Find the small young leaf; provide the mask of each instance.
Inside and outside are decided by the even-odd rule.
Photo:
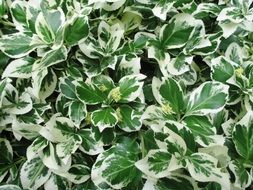
[[[103,108],[95,111],[91,113],[91,121],[93,125],[99,128],[100,132],[101,132],[106,128],[110,128],[114,127],[117,123],[118,122],[118,118],[116,112],[113,108],[109,107],[105,107],[107,108]]]

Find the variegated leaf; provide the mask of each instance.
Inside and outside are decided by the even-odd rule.
[[[218,82],[206,82],[202,84],[197,88],[190,94],[188,103],[186,111],[186,115],[203,115],[211,113],[215,113],[221,111],[224,107],[226,103],[228,96],[228,86]]]
[[[8,64],[8,65],[5,69],[2,75],[2,77],[6,77],[21,78],[30,78],[32,75],[32,68],[35,61],[35,59],[31,57],[28,56],[23,58],[17,59]]]
[[[229,174],[221,171],[221,170],[222,169],[217,167],[217,159],[207,154],[203,153],[193,153],[187,160],[187,167],[190,174],[195,180],[202,182],[209,182],[211,181],[219,183],[224,189],[230,189],[230,187]]]
[[[49,178],[51,174],[51,172],[43,163],[40,157],[38,156],[36,156],[30,160],[25,162],[22,167],[21,169],[20,176],[21,183],[23,188],[26,189],[32,188],[36,189],[43,185]]]
[[[93,112],[92,111],[91,117],[91,121],[93,125],[99,128],[100,132],[107,128],[111,128],[115,126],[117,124],[118,120],[118,118],[116,112],[113,108],[109,107],[105,107],[107,108],[104,108],[97,110]]]

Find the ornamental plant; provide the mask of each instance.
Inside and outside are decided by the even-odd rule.
[[[44,189],[49,190],[93,190],[97,189],[148,190],[199,190],[234,190],[253,189],[253,32],[253,0],[85,0],[0,0],[0,168],[0,190]]]

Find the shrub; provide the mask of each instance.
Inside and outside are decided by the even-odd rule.
[[[0,190],[40,189],[51,190],[117,189],[134,190],[201,189],[205,190],[222,189],[252,189],[253,171],[253,23],[252,0],[161,0],[9,0],[0,0],[0,19],[1,27],[0,50],[0,71],[2,78],[0,84]]]

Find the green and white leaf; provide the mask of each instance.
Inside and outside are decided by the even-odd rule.
[[[48,141],[44,138],[40,136],[38,137],[37,137],[27,149],[26,154],[27,159],[30,160],[35,157],[35,155],[41,152],[44,148],[48,146]]]
[[[228,96],[228,86],[223,84],[219,82],[206,82],[202,84],[199,87],[192,91],[192,92],[189,97],[188,103],[186,111],[186,115],[205,115],[211,113],[216,113],[222,110],[224,107],[226,103]]]
[[[26,92],[25,91],[22,95],[15,100],[14,98],[14,101],[16,102],[10,102],[7,100],[3,101],[3,103],[6,107],[5,111],[8,113],[13,114],[21,115],[27,113],[32,110],[32,100],[30,94]],[[13,91],[12,92],[13,94]]]
[[[71,120],[75,123],[78,128],[82,121],[86,118],[87,114],[87,110],[86,105],[79,101],[72,101],[69,106],[68,114]]]
[[[224,83],[234,75],[234,70],[233,63],[231,63],[231,61],[226,58],[222,56],[221,56],[214,59],[212,59],[211,64],[212,74],[212,78],[217,81],[222,82]]]
[[[20,178],[22,186],[25,189],[31,189],[29,188],[37,189],[45,183],[49,178],[51,174],[51,172],[43,163],[40,157],[38,155],[30,160],[25,162],[22,167],[20,173]]]
[[[89,81],[85,82],[81,81],[77,81],[75,85],[76,85],[76,94],[79,100],[80,99],[84,104],[88,104],[92,105],[96,104],[101,103],[105,100],[106,100],[106,94],[101,91],[97,86],[91,84]]]
[[[189,128],[194,135],[196,142],[205,147],[208,146],[219,145],[223,145],[225,141],[225,138],[221,135],[215,135],[217,134],[216,129],[210,121],[207,116],[189,116],[185,118],[184,121],[186,124],[187,128]]]
[[[10,11],[11,15],[14,23],[17,30],[21,32],[25,31],[27,27],[26,18],[26,10],[27,2],[25,1],[15,1],[11,4]]]
[[[0,164],[6,164],[10,163],[8,164],[12,163],[13,155],[13,151],[12,147],[10,143],[7,139],[0,138],[0,146],[1,148],[0,157],[1,155],[0,160]]]
[[[156,184],[154,185],[156,190],[169,190],[180,189],[191,190],[195,190],[199,189],[197,183],[191,178],[187,176],[178,174],[174,174],[174,175],[164,178],[158,180]],[[147,188],[146,190],[148,190]]]
[[[45,69],[34,71],[32,73],[32,80],[33,78],[32,85],[33,86],[32,91],[33,95],[37,98],[40,99],[40,91],[42,83],[44,79],[47,75],[48,74],[48,70],[47,68],[43,68]]]
[[[187,42],[191,36],[195,26],[202,25],[202,21],[200,20],[195,19],[192,15],[184,13],[176,14],[176,15],[170,19],[169,24],[166,24],[161,28],[159,38],[160,40],[166,48],[171,49],[180,48],[184,46]]]
[[[166,68],[168,73],[172,74],[173,75],[177,75],[175,76],[181,75],[189,71],[190,71],[190,64],[192,63],[193,59],[193,57],[191,56],[187,57],[187,56],[181,54],[176,57],[172,59],[171,60],[168,64],[167,68]]]
[[[169,2],[171,3],[166,3],[162,4],[164,3],[159,4],[161,3],[156,4],[156,5],[152,10],[153,14],[157,17],[160,18],[160,19],[165,21],[167,17],[167,13],[172,9],[174,8],[173,6],[174,2]]]
[[[60,78],[59,84],[59,88],[62,94],[66,97],[70,99],[75,100],[77,99],[75,91],[75,85],[73,83],[74,79],[71,77],[63,77],[65,78]]]
[[[44,77],[41,83],[41,85],[39,91],[40,92],[35,92],[36,96],[37,97],[38,97],[42,100],[44,100],[51,95],[54,91],[57,85],[57,77],[55,73],[52,68],[51,70],[49,67],[47,75]]]
[[[165,149],[158,149],[156,150],[150,150],[146,156],[142,159],[136,162],[135,165],[138,169],[148,176],[154,178],[162,178],[170,175],[173,170],[180,168],[181,167],[175,168],[175,163],[176,165],[178,164],[176,158],[169,152]]]
[[[221,9],[217,4],[213,3],[200,3],[197,7],[197,8],[194,12],[193,14],[198,17],[202,17],[200,16],[206,13],[207,14],[209,14],[210,13],[216,16],[218,16],[218,15],[221,11]]]
[[[139,74],[140,72],[141,67],[140,62],[141,59],[139,57],[128,60],[127,60],[125,56],[124,56],[119,64],[117,72],[117,77],[118,75],[120,79],[121,78],[124,76],[134,74]]]
[[[119,121],[117,125],[123,130],[127,132],[137,131],[140,130],[140,129],[142,125],[141,113],[138,112],[129,106],[125,105],[123,105],[119,107],[116,111],[118,118]]]
[[[44,165],[54,172],[57,171],[65,172],[68,171],[71,165],[71,157],[64,158],[62,159],[56,154],[56,150],[55,145],[54,145],[51,143],[48,144],[50,145],[43,149],[43,151],[39,154],[41,158]]]
[[[161,47],[152,46],[148,48],[148,58],[152,58],[156,60],[158,62],[160,69],[164,76],[168,76],[169,69],[168,68],[170,61],[170,54],[164,51],[166,50],[162,49],[161,48]]]
[[[105,52],[110,53],[116,51],[119,46],[120,43],[123,36],[124,31],[122,27],[118,24],[115,24],[111,26],[105,22],[103,21],[101,21],[98,27],[98,40],[101,48],[104,49]]]
[[[75,184],[80,184],[86,182],[90,177],[90,168],[85,165],[77,164],[73,164],[67,172],[55,171],[54,172],[58,175],[68,179],[71,182]]]
[[[104,75],[100,74],[102,75],[99,75],[95,77],[94,76],[91,80],[92,84],[96,85],[99,90],[107,94],[115,87],[114,82],[109,76]]]
[[[247,125],[243,125],[239,123],[235,126],[233,132],[232,136],[235,147],[240,156],[241,156],[246,160],[252,162],[253,160],[253,149],[252,145],[253,141],[253,133],[252,120],[250,121],[252,122]]]
[[[82,142],[82,138],[78,135],[73,135],[68,138],[68,141],[62,142],[57,144],[56,146],[56,150],[57,156],[63,159],[67,159],[68,158],[72,155],[70,154],[74,154],[81,144]]]
[[[79,131],[79,135],[80,135],[82,139],[82,143],[79,148],[81,151],[89,155],[96,155],[102,153],[104,151],[103,147],[103,143],[101,141],[97,141],[95,137],[95,134],[90,130],[92,129],[83,129]]]
[[[23,57],[27,55],[31,52],[35,50],[37,48],[44,45],[43,44],[36,36],[31,37],[22,33],[14,33],[16,34],[5,35],[1,37],[0,42],[0,50],[10,57],[13,58],[19,58]]]
[[[28,56],[23,58],[17,59],[9,63],[2,74],[2,78],[8,77],[19,78],[30,78],[32,75],[32,68],[35,61],[35,59],[31,57]]]
[[[120,79],[119,83],[118,81],[119,86],[111,90],[109,97],[110,97],[116,102],[124,103],[133,101],[138,97],[139,97],[142,92],[142,88],[144,83],[143,81],[146,77],[145,75],[139,74],[137,75],[128,75]]]
[[[85,15],[74,15],[67,23],[67,25],[65,29],[65,40],[68,44],[72,46],[78,44],[80,40],[81,40],[85,39],[88,35],[89,34],[89,30],[88,17]]]
[[[244,164],[239,162],[241,161],[235,161],[237,160],[233,161],[229,164],[229,168],[233,173],[235,177],[235,180],[234,185],[239,188],[244,189],[248,187],[248,185],[249,187],[252,181],[251,177],[249,173],[243,165]]]
[[[152,88],[153,94],[157,102],[162,106],[163,106],[167,105],[171,107],[171,113],[175,113],[180,114],[184,109],[184,103],[183,92],[181,87],[174,79],[167,77],[160,80],[159,79],[154,77],[152,81]]]
[[[238,7],[229,7],[222,9],[222,10],[219,14],[217,18],[217,21],[221,21],[228,20],[232,22],[232,23],[236,23],[237,24],[242,22],[243,20],[244,15],[243,14],[240,8]]]
[[[75,126],[73,122],[68,118],[64,117],[60,117],[57,115],[55,115],[50,118],[50,119],[45,125],[39,132],[41,136],[42,136],[51,142],[57,143],[62,142],[67,142],[71,136],[76,135],[75,132]]]
[[[29,140],[32,140],[39,136],[39,131],[41,130],[42,126],[37,124],[28,124],[23,122],[19,122],[16,117],[13,117],[12,125],[12,129],[15,137],[19,140],[23,137]]]
[[[65,16],[63,12],[59,7],[57,10],[50,10],[42,12],[39,13],[36,19],[35,26],[35,28],[36,32],[41,39],[46,43],[48,44],[53,43],[56,38],[56,34],[58,30],[62,27],[65,20]]]
[[[100,132],[107,128],[112,128],[117,124],[118,120],[117,114],[115,110],[114,109],[110,107],[106,107],[106,108],[99,109],[93,112],[92,111],[91,117],[91,121],[93,125],[99,128]]]
[[[227,48],[225,53],[225,57],[234,62],[234,66],[238,66],[243,63],[243,58],[245,58],[245,54],[242,49],[237,43],[234,42],[230,44]]]
[[[224,145],[212,145],[204,148],[200,148],[199,147],[198,152],[203,153],[209,154],[210,155],[214,157],[218,160],[218,164],[222,167],[227,167],[231,159],[228,154],[228,147]]]
[[[139,151],[138,144],[132,140],[128,138],[123,138],[122,141],[113,146],[109,149],[105,151],[98,156],[96,161],[92,168],[91,173],[91,178],[95,185],[99,186],[103,183],[105,183],[114,189],[121,189],[126,186],[130,183],[140,180],[140,173],[136,167],[135,168],[135,163],[138,159],[138,155]]]
[[[62,46],[57,49],[54,49],[47,52],[40,61],[36,62],[33,67],[33,70],[39,70],[44,69],[51,66],[64,61],[67,59],[67,53],[68,55],[67,48],[64,46]]]
[[[51,189],[57,190],[68,189],[70,188],[70,184],[67,180],[67,179],[54,174],[52,174],[49,179],[44,185],[44,189],[47,190],[53,190]]]
[[[187,167],[190,174],[196,181],[203,182],[216,182],[220,184],[224,189],[230,189],[230,187],[229,174],[227,173],[222,172],[221,170],[222,169],[217,167],[217,159],[207,154],[203,153],[194,153],[186,160],[187,164]]]

